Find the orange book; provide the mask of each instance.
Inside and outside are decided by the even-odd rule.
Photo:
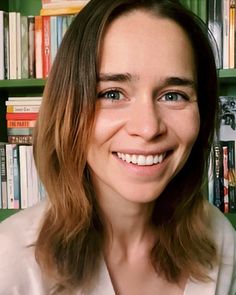
[[[7,120],[7,128],[31,128],[35,127],[36,120]]]
[[[47,78],[48,77],[51,65],[50,60],[50,16],[43,16],[42,21],[42,52],[43,70],[43,78]]]
[[[42,16],[35,16],[35,47],[36,73],[36,78],[40,79],[41,78],[43,77],[43,66],[42,47]]]

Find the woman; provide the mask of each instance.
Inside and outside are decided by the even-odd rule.
[[[195,294],[234,294],[236,290],[235,279],[235,232],[222,214],[206,202],[203,192],[208,158],[216,123],[217,105],[217,79],[213,53],[202,22],[174,0],[91,0],[76,18],[66,34],[58,53],[45,89],[43,102],[34,136],[34,152],[37,168],[48,195],[48,200],[36,207],[16,215],[1,225],[1,250],[0,294],[87,294],[110,295]]]

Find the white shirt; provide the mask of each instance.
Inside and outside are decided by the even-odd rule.
[[[0,295],[48,295],[53,293],[50,290],[53,283],[43,275],[34,257],[34,247],[30,246],[37,240],[37,235],[44,212],[47,206],[45,200],[40,204],[16,214],[0,224]],[[233,228],[221,212],[215,207],[210,205],[210,215],[213,226],[213,231],[220,255],[220,264],[212,270],[209,274],[213,279],[211,282],[205,283],[188,280],[185,288],[184,295],[236,295],[236,236]],[[115,295],[114,291],[105,262],[101,261],[99,276],[97,280],[95,288],[85,295]],[[84,295],[81,291],[77,290],[72,294],[79,295]]]

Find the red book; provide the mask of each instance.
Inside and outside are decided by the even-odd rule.
[[[6,113],[6,120],[36,120],[38,116],[38,113]]]

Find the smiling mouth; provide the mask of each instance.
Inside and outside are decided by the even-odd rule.
[[[117,152],[117,157],[125,162],[130,163],[141,166],[149,166],[162,163],[166,156],[166,153],[159,154],[155,155],[151,155],[143,156],[145,155],[127,154]]]

